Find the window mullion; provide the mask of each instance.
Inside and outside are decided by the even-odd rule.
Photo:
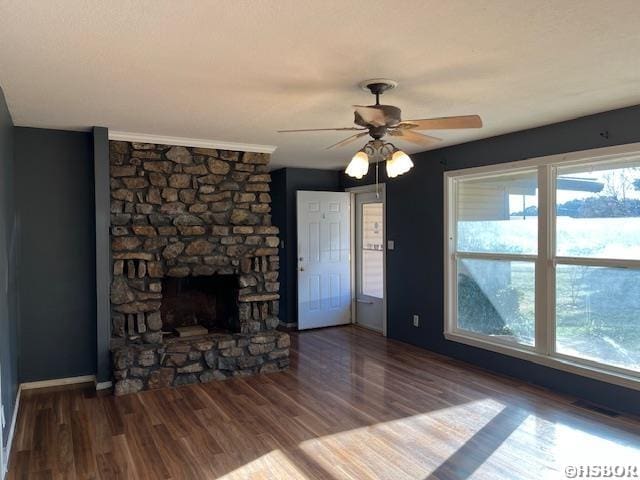
[[[556,227],[557,223],[556,216],[556,196],[557,188],[558,168],[554,165],[547,165],[549,189],[549,200],[548,237],[549,247],[547,263],[547,342],[549,355],[553,355],[556,350],[556,250]]]
[[[536,352],[548,356],[553,349],[554,302],[555,290],[554,284],[553,245],[554,218],[553,211],[555,204],[555,192],[552,166],[545,165],[538,168],[538,255],[536,263],[535,321]]]
[[[494,253],[480,252],[460,252],[456,251],[454,255],[456,259],[483,259],[487,260],[510,261],[531,261],[535,262],[537,259],[537,255],[523,254]]]
[[[552,355],[556,349],[556,246],[556,228],[557,222],[556,218],[557,168],[555,165],[547,165],[548,202],[547,217],[548,224],[547,239],[548,243],[546,277],[547,282],[546,301],[547,317],[546,321],[547,327],[547,354]]]
[[[556,264],[586,266],[616,268],[640,269],[640,260],[617,259],[590,257],[571,257],[559,256],[555,258]]]

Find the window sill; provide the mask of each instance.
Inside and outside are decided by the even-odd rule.
[[[505,345],[471,337],[455,332],[445,332],[444,335],[447,340],[456,342],[529,361],[537,364],[605,382],[640,391],[640,376],[628,375],[615,371],[595,367],[571,360],[567,359],[544,355],[525,348],[520,348],[516,346]]]

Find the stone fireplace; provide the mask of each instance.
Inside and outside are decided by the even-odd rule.
[[[112,353],[115,394],[121,394],[160,387],[222,379],[234,376],[277,371],[289,365],[289,335],[278,330],[278,244],[278,228],[271,225],[271,203],[267,154],[190,147],[110,141],[112,282],[111,287]],[[198,326],[203,333],[190,338],[184,330],[192,331]]]

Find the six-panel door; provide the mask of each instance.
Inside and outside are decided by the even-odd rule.
[[[297,196],[298,263],[298,328],[304,329],[346,324],[351,322],[350,236],[350,194],[345,192],[322,192],[298,191]]]

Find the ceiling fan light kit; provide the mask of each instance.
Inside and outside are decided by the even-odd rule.
[[[346,174],[357,179],[362,179],[368,172],[369,166],[369,162],[368,155],[364,151],[360,150],[355,154],[347,167],[345,171]]]
[[[411,169],[414,165],[412,161],[408,155],[404,152],[400,150],[396,150],[386,162],[386,170],[388,178],[394,178],[407,172]]]
[[[394,178],[409,171],[414,165],[409,156],[404,152],[391,143],[379,139],[375,139],[370,141],[360,150],[355,154],[347,167],[345,171],[347,175],[357,179],[363,178],[368,172],[370,158],[375,162],[377,167],[378,162],[385,161],[387,174],[388,178]]]
[[[482,119],[477,115],[471,115],[402,121],[400,108],[390,105],[380,105],[379,98],[384,92],[397,87],[398,83],[392,80],[384,79],[372,79],[361,82],[359,86],[375,95],[376,101],[374,105],[367,106],[355,105],[354,122],[357,126],[343,128],[325,129],[282,130],[278,132],[301,132],[330,130],[341,131],[347,130],[358,132],[332,145],[328,149],[345,146],[368,134],[372,139],[354,155],[344,173],[357,179],[361,179],[367,174],[369,167],[369,158],[374,157],[376,164],[381,161],[385,161],[388,178],[394,178],[407,172],[413,167],[413,162],[407,154],[391,144],[382,140],[385,135],[390,135],[427,148],[440,141],[439,138],[419,133],[414,130],[482,128]]]

